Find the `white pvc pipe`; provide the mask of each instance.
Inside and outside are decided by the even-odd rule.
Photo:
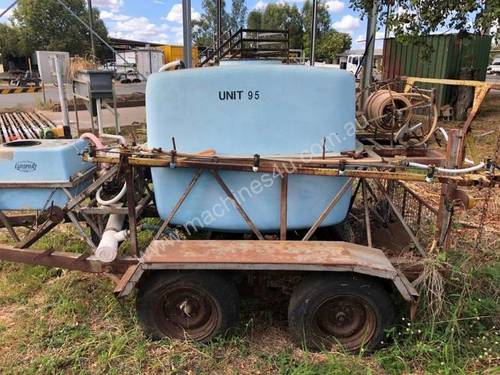
[[[118,135],[103,133],[101,133],[100,136],[102,138],[106,138],[118,140],[119,144],[124,145],[122,146],[127,146],[127,141],[124,136]]]
[[[99,204],[105,206],[116,204],[123,198],[127,190],[127,187],[125,182],[123,186],[123,187],[117,195],[109,200],[103,200],[101,196],[102,191],[102,187],[99,188],[96,193],[96,199]]]
[[[59,98],[61,107],[61,111],[63,115],[63,127],[70,127],[69,113],[68,109],[66,96],[64,83],[63,72],[64,68],[63,66],[63,62],[60,57],[61,56],[55,55],[53,59],[55,67]]]
[[[119,243],[126,239],[128,234],[126,230],[122,230],[126,215],[118,214],[110,214],[106,227],[95,253],[96,258],[102,262],[109,263],[115,260],[118,252]]]
[[[449,136],[448,138],[448,134],[444,128],[440,127],[436,130],[439,130],[443,136],[446,142],[448,142]]]
[[[169,70],[173,68],[174,69],[181,65],[182,62],[180,60],[177,60],[170,62],[162,66],[159,70],[159,72],[163,72]]]
[[[451,169],[439,167],[436,167],[435,170],[443,173],[454,174],[461,174],[470,173],[484,168],[485,167],[485,163],[484,162],[480,162],[479,164],[467,168],[457,169]],[[407,163],[411,167],[413,167],[421,169],[429,169],[430,167],[429,165],[412,162]]]
[[[86,132],[87,133],[83,133],[80,137],[80,139],[87,139],[93,142],[98,149],[100,149],[104,148],[104,145],[100,139],[92,133]]]

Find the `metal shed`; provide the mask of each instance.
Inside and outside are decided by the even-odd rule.
[[[458,79],[461,68],[471,68],[475,71],[473,79],[484,81],[489,60],[489,54],[491,46],[491,36],[472,35],[462,36],[455,34],[447,34],[445,35],[433,35],[419,38],[416,42],[409,44],[404,44],[393,38],[385,39],[383,51],[383,79],[390,79],[401,76],[409,76],[451,79]],[[452,88],[441,85],[428,85],[437,89],[437,106],[448,104],[452,98]]]

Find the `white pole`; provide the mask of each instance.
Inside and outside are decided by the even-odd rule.
[[[104,133],[104,128],[102,119],[102,115],[101,111],[102,111],[101,99],[97,97],[96,102],[97,121],[98,123],[98,134],[101,135]]]
[[[65,90],[63,74],[63,65],[62,58],[56,55],[54,58],[54,62],[55,68],[58,87],[59,98],[62,112],[63,116],[63,126],[69,128],[70,126],[69,114],[68,109]]]

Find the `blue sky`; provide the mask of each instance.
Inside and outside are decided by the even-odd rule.
[[[100,9],[102,18],[106,24],[111,36],[144,41],[178,44],[182,42],[182,9],[180,0],[93,0],[93,6]],[[333,27],[340,31],[347,32],[353,36],[353,48],[364,48],[364,42],[355,42],[364,39],[366,28],[366,20],[361,20],[359,15],[349,9],[349,0],[325,0],[329,10]],[[282,1],[295,4],[301,9],[303,0],[247,0],[246,4],[249,10],[263,8],[269,2]],[[201,6],[201,0],[192,0],[192,18],[199,17],[203,10]],[[13,0],[0,0],[0,9],[6,8]],[[7,22],[8,18],[4,16],[0,22]],[[226,0],[228,9],[231,1]],[[379,30],[381,36],[383,30]]]

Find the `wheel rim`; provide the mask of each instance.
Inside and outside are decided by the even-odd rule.
[[[211,336],[216,329],[218,325],[220,314],[212,297],[205,291],[195,286],[187,286],[171,286],[164,289],[158,302],[155,306],[154,311],[158,328],[167,336],[182,339],[187,337],[197,341],[202,341]]]
[[[317,307],[313,315],[313,330],[314,336],[319,340],[322,345],[331,345],[336,343],[340,343],[350,350],[357,350],[372,339],[376,330],[376,316],[373,307],[365,300],[362,297],[346,295],[347,296],[337,296],[326,299]]]

